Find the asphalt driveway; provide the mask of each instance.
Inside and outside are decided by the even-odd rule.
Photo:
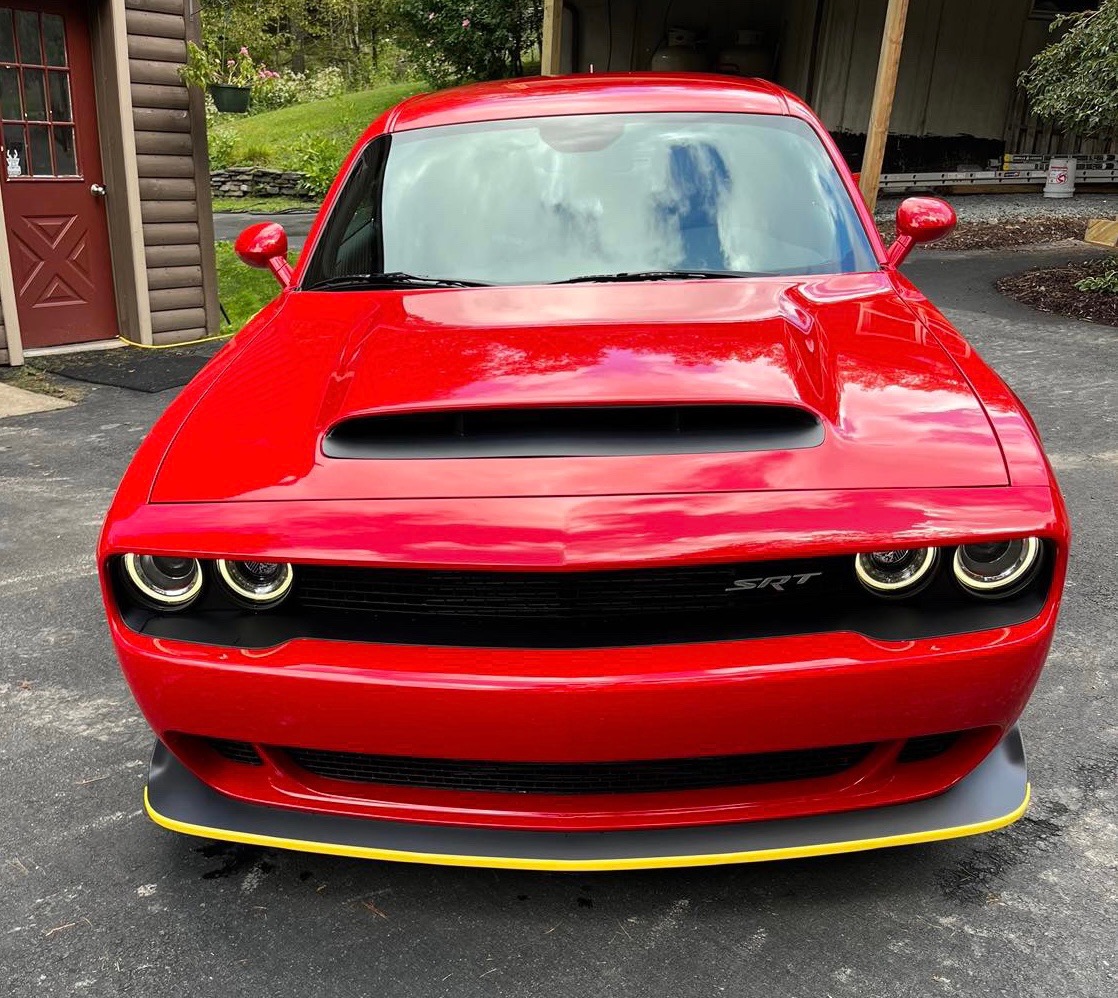
[[[120,677],[102,620],[92,561],[96,533],[115,484],[138,440],[171,397],[94,387],[78,407],[0,421],[0,995],[383,996],[764,996],[1102,996],[1115,994],[1118,893],[1118,734],[1114,685],[1118,608],[1114,567],[1118,486],[1118,330],[1049,318],[1004,300],[990,290],[991,278],[1047,256],[1020,252],[1010,255],[923,255],[908,271],[950,314],[1028,403],[1043,432],[1071,506],[1076,534],[1073,570],[1053,655],[1023,722],[1035,790],[1033,808],[1017,826],[985,837],[842,857],[714,869],[595,875],[558,875],[404,866],[245,848],[179,837],[150,824],[140,811],[150,737]]]

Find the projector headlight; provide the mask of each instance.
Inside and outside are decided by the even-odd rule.
[[[295,577],[291,564],[248,560],[244,561],[219,560],[215,563],[218,574],[236,599],[254,608],[274,607],[286,597],[292,586]]]
[[[992,598],[1004,598],[1018,592],[1031,582],[1040,564],[1041,544],[1036,537],[965,545],[956,549],[953,564],[954,574],[959,584],[971,594]]]
[[[921,590],[932,580],[939,553],[936,548],[918,548],[914,549],[900,549],[858,554],[855,559],[855,570],[858,578],[864,587],[876,595],[888,598],[898,598],[913,595]]]
[[[139,555],[130,553],[123,556],[125,573],[144,601],[161,609],[182,609],[195,600],[201,591],[203,583],[203,576],[199,560],[190,557]]]

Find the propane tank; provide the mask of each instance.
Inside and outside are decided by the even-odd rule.
[[[703,71],[707,69],[707,58],[697,47],[697,35],[695,31],[681,28],[669,28],[667,41],[659,46],[652,58],[651,70],[662,72],[688,72]]]
[[[1071,198],[1075,192],[1075,184],[1076,162],[1075,158],[1064,157],[1050,159],[1047,181],[1043,192],[1044,198],[1062,199]]]
[[[772,64],[772,55],[764,43],[764,36],[761,31],[743,29],[738,31],[736,43],[722,50],[719,54],[717,68],[720,73],[750,77],[767,77],[771,74]]]

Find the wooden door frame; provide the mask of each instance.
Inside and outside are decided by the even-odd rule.
[[[98,0],[87,9],[94,80],[94,92],[103,173],[108,194],[105,206],[119,335],[145,345],[153,342],[144,249],[127,43],[125,0]],[[0,296],[9,365],[17,366],[23,363],[24,355],[10,253],[0,253]],[[2,194],[0,198],[0,237],[6,248],[7,230]]]

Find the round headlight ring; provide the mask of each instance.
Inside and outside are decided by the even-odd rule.
[[[236,599],[251,607],[260,609],[275,606],[286,598],[293,585],[294,573],[291,564],[250,560],[232,560],[218,559],[215,564],[218,574],[228,589]]]
[[[938,560],[938,548],[917,548],[863,553],[855,556],[855,572],[862,585],[873,594],[883,598],[903,598],[915,595],[931,583]]]
[[[959,546],[956,550],[953,561],[953,569],[956,580],[962,588],[973,595],[989,598],[1005,598],[1019,592],[1031,582],[1040,566],[1042,548],[1040,540],[1036,536],[1011,540]]]
[[[160,609],[173,610],[183,609],[195,600],[201,592],[203,584],[203,575],[200,563],[197,559],[181,556],[158,556],[129,553],[123,556],[123,564],[127,577],[146,603]]]

